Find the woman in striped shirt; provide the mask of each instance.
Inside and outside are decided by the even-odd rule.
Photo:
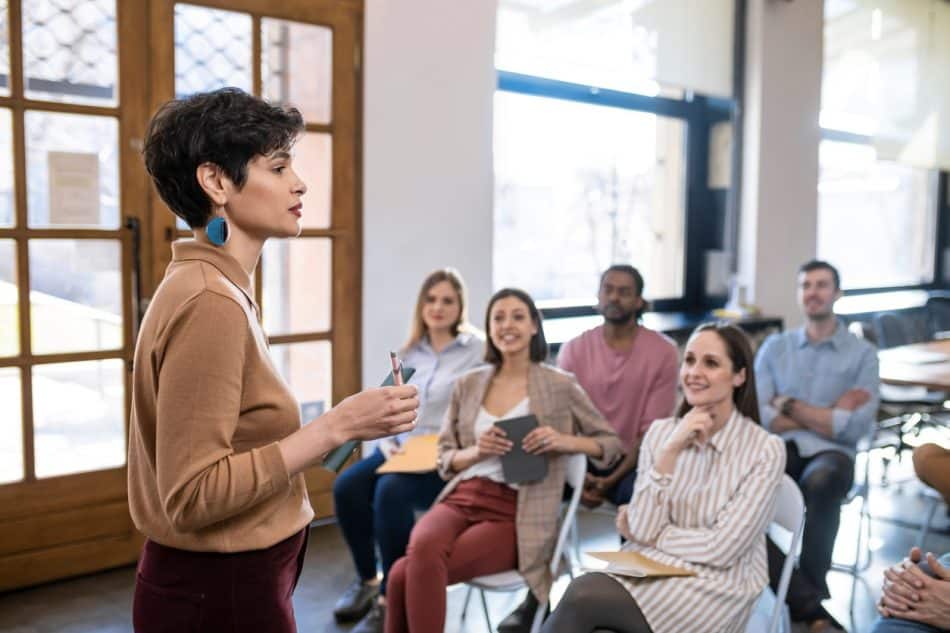
[[[619,508],[617,529],[629,540],[624,549],[640,552],[655,560],[692,570],[694,576],[637,579],[600,573],[589,573],[572,582],[558,607],[543,628],[544,633],[578,633],[606,629],[621,633],[743,632],[754,602],[768,581],[764,530],[771,519],[776,490],[784,471],[785,453],[782,441],[759,426],[752,353],[745,335],[733,325],[708,324],[698,327],[688,341],[679,377],[685,398],[675,417],[655,422],[645,436],[639,457],[640,473],[630,505]]]

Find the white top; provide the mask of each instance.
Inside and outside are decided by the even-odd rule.
[[[494,416],[485,410],[484,406],[480,407],[474,425],[474,434],[476,438],[490,428],[495,422],[499,420],[529,415],[529,398],[527,396],[502,416]],[[460,475],[460,480],[466,480],[478,477],[486,478],[499,483],[505,483],[501,458],[496,455],[485,460],[476,463],[464,470]],[[517,485],[507,484],[514,489]]]
[[[664,563],[682,566],[695,572],[697,576],[643,579],[614,576],[631,592],[654,633],[742,633],[754,603],[768,580],[765,541],[765,531],[772,517],[777,488],[785,469],[784,441],[735,411],[728,423],[702,447],[690,446],[679,455],[672,475],[660,475],[654,468],[656,454],[680,420],[670,418],[653,422],[645,436],[639,458],[639,473],[627,515],[632,540],[623,546]]]

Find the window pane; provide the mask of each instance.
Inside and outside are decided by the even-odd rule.
[[[869,145],[824,141],[820,145],[819,205],[818,214],[818,256],[835,264],[840,270],[843,286],[848,289],[918,284],[933,281],[936,227],[936,189],[931,172],[876,159],[875,150]]]
[[[121,304],[120,242],[108,240],[68,240],[34,239],[29,243],[31,333],[33,352],[38,354],[115,349],[122,348],[123,327]],[[71,271],[67,276],[62,271]]]
[[[252,24],[251,17],[246,14],[182,4],[175,4],[175,93],[179,97],[199,92],[230,86],[250,92],[252,86],[251,63],[252,47],[251,28]]]
[[[280,374],[290,386],[293,393],[300,403],[303,423],[309,422],[320,415],[332,406],[332,365],[331,344],[327,341],[313,342],[271,346],[271,356]]]
[[[62,102],[110,105],[117,104],[117,38],[115,0],[58,0],[54,2],[23,2],[23,60],[26,80],[25,93],[28,98]]]
[[[23,479],[24,475],[22,429],[21,384],[20,370],[16,368],[0,368],[0,401],[3,407],[3,414],[0,418],[0,483],[7,483]]]
[[[19,352],[19,336],[18,293],[16,255],[16,245],[14,240],[4,239],[0,241],[0,357],[16,356]]]
[[[118,139],[118,120],[110,117],[26,111],[25,119],[27,160],[27,184],[29,223],[31,227],[86,227],[116,229],[119,225]]]
[[[0,227],[14,226],[16,220],[14,202],[14,184],[11,110],[0,108]]]
[[[651,299],[677,297],[683,294],[685,194],[684,122],[640,112],[499,92],[495,95],[495,178],[494,287],[513,285],[527,289],[537,300],[565,300],[572,303],[594,303],[600,271],[615,262],[633,263],[649,281],[648,293]]]
[[[537,0],[500,0],[497,18],[495,66],[501,70],[650,95],[681,96],[685,90],[726,97],[732,96],[734,0],[670,0],[643,2],[586,2],[568,3]]]
[[[262,83],[265,98],[279,103],[293,105],[301,111],[306,121],[316,123],[329,123],[331,111],[332,64],[332,30],[326,27],[265,18],[262,21]]]
[[[304,133],[294,147],[294,170],[308,186],[308,192],[302,197],[303,207],[301,223],[303,228],[323,229],[331,226],[332,172],[332,138],[329,134],[315,133]]]
[[[126,462],[126,451],[124,415],[124,362],[119,359],[44,365],[33,366],[33,402],[36,476],[40,478],[118,467]]]
[[[0,95],[6,96],[10,93],[9,46],[9,27],[8,8],[9,4],[7,0],[0,0]]]
[[[270,240],[265,245],[262,258],[262,308],[265,331],[271,335],[326,331],[330,329],[331,300],[331,240],[327,238],[298,238],[285,240]]]

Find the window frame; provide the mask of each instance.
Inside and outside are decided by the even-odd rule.
[[[734,202],[737,183],[735,166],[737,153],[736,132],[741,126],[738,116],[738,100],[712,97],[686,92],[682,99],[633,93],[506,71],[498,70],[496,91],[648,113],[681,120],[685,123],[684,226],[684,262],[683,291],[680,296],[651,301],[651,312],[701,312],[724,304],[726,296],[706,296],[704,287],[705,267],[704,254],[706,250],[722,249],[728,241],[725,235]],[[722,191],[708,188],[709,151],[709,133],[714,124],[730,121],[733,127],[731,187]],[[562,318],[597,314],[596,303],[540,308],[544,318]],[[714,199],[718,192],[726,197],[719,206]],[[649,285],[645,293],[649,299]]]
[[[935,224],[934,255],[931,281],[918,284],[894,285],[856,288],[848,288],[843,283],[842,292],[844,296],[857,296],[871,294],[911,290],[919,290],[930,291],[947,289],[949,280],[944,277],[944,251],[950,243],[950,221],[950,192],[947,187],[950,183],[950,172],[943,170],[937,170],[936,184],[937,190],[936,195]],[[820,141],[828,141],[872,146],[874,137],[838,129],[821,127],[820,132]]]

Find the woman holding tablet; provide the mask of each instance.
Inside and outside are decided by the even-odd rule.
[[[535,599],[545,599],[552,583],[547,564],[552,556],[565,477],[563,454],[584,453],[599,467],[610,467],[623,454],[620,440],[571,375],[544,363],[547,353],[540,315],[531,298],[522,290],[504,289],[494,294],[486,312],[486,329],[489,334],[486,353],[487,367],[470,371],[457,380],[439,440],[439,474],[449,482],[435,504],[413,529],[406,555],[390,571],[386,632],[443,633],[445,617],[445,590],[448,585],[485,574],[517,569],[524,577]],[[534,414],[540,424],[523,439],[524,452],[549,456],[546,476],[538,481],[512,486],[505,481],[500,457],[514,448],[495,421]]]

